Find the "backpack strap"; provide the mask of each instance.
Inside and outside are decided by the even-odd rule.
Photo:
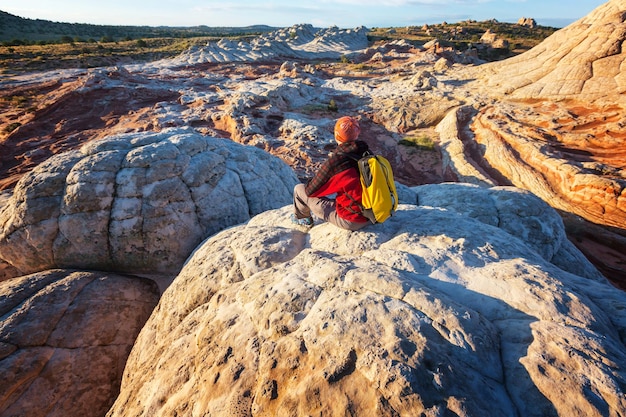
[[[349,207],[348,206],[344,208],[354,214],[363,214],[363,206],[355,199],[349,194],[345,192],[344,191],[344,196],[348,197],[352,202]],[[359,211],[355,211],[352,207],[352,205],[356,205],[358,207]]]

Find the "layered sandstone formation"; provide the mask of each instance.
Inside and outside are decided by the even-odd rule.
[[[482,109],[473,121],[472,126],[477,144],[484,146],[484,157],[489,164],[514,185],[531,190],[557,208],[566,212],[573,213],[597,223],[620,228],[624,227],[626,219],[626,132],[622,131],[621,124],[625,121],[623,108],[619,105],[597,107],[592,104],[575,106],[543,101],[539,103],[522,106],[503,104]]]
[[[587,16],[554,34],[532,50],[513,58],[460,71],[481,94],[471,106],[451,113],[445,123],[438,126],[442,139],[444,170],[456,179],[483,184],[510,184],[530,190],[556,208],[591,222],[586,227],[574,218],[568,223],[580,247],[594,259],[604,258],[598,265],[618,282],[626,282],[626,184],[626,140],[624,111],[626,104],[624,94],[626,83],[622,68],[626,52],[621,48],[626,38],[626,0],[611,0]],[[597,229],[593,224],[609,228]]]
[[[324,29],[318,29],[309,24],[301,24],[262,35],[249,42],[237,42],[224,39],[217,42],[210,42],[206,46],[191,48],[172,61],[165,60],[167,66],[187,64],[226,62],[245,62],[257,60],[292,59],[336,59],[343,55],[350,55],[368,47],[367,37],[368,29],[364,27],[352,29],[342,29],[335,27]]]
[[[626,187],[624,115],[626,80],[621,68],[626,56],[621,44],[626,40],[626,24],[623,17],[626,12],[626,0],[612,0],[597,9],[588,16],[557,32],[538,46],[519,56],[497,63],[487,64],[473,70],[473,74],[480,78],[486,88],[503,95],[501,100],[480,107],[476,116],[468,121],[475,141],[483,151],[478,155],[486,162],[476,161],[517,186],[531,190],[557,208],[578,215],[595,223],[622,228],[626,222],[626,200],[623,192]]]
[[[623,308],[626,295],[610,286],[566,239],[560,217],[537,197],[514,189],[489,189],[451,184],[415,188],[424,206],[405,205],[386,223],[350,233],[326,223],[317,225],[305,234],[289,225],[289,207],[263,213],[246,224],[215,234],[198,249],[166,292],[141,333],[129,359],[120,394],[108,416],[218,415],[222,416],[337,415],[415,416],[419,415],[578,416],[622,415],[626,410],[624,368],[626,364],[626,315]]]

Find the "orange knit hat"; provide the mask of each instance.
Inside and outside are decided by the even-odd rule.
[[[335,125],[334,131],[334,135],[337,142],[343,143],[356,140],[360,133],[360,127],[358,121],[354,118],[349,116],[345,116],[338,119]]]

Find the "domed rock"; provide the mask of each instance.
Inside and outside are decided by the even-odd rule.
[[[112,404],[118,393],[124,365],[137,335],[159,299],[159,290],[151,280],[108,273],[87,272],[64,270],[52,270],[0,282],[0,415],[7,416],[103,416]]]
[[[408,416],[427,415],[569,416],[622,415],[626,410],[624,370],[626,330],[625,293],[616,290],[564,239],[549,240],[551,235],[563,236],[555,213],[539,199],[527,193],[503,189],[466,188],[436,186],[416,192],[431,204],[442,198],[441,207],[404,205],[387,222],[350,233],[326,223],[314,226],[308,233],[293,229],[286,218],[289,206],[253,217],[248,223],[216,234],[199,247],[164,295],[142,331],[128,361],[120,394],[108,416],[227,415],[231,416],[346,415]],[[467,202],[475,192],[478,202],[465,210],[462,203],[449,210],[444,206],[461,192]],[[567,272],[554,264],[567,264],[582,274]],[[545,213],[549,219],[527,217]]]
[[[69,268],[111,270],[136,273],[175,275],[191,252],[207,236],[225,228],[246,221],[253,215],[291,202],[293,187],[298,181],[291,169],[279,159],[253,147],[246,147],[228,140],[205,137],[192,130],[164,130],[159,133],[135,133],[116,136],[86,144],[79,150],[52,157],[21,179],[12,196],[0,213],[0,259],[14,268],[13,274],[25,274],[53,268]]]
[[[626,38],[626,23],[623,16],[626,11],[626,0],[610,0],[585,17],[557,32],[529,51],[507,60],[483,66],[477,70],[483,74],[488,87],[517,98],[540,98],[563,99],[570,98],[583,99],[589,102],[601,99],[608,99],[626,91],[626,78],[623,73],[622,68],[626,53],[622,46]]]

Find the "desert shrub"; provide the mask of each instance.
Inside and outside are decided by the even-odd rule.
[[[397,143],[400,145],[410,147],[414,147],[418,148],[422,150],[433,151],[435,150],[435,145],[432,139],[425,135],[420,136],[408,136],[402,139]]]
[[[331,99],[328,104],[318,103],[310,103],[303,106],[298,109],[301,113],[306,114],[322,113],[333,112],[338,112],[338,107],[335,100]]]
[[[364,63],[355,64],[353,69],[356,71],[368,71],[373,69],[373,67]]]
[[[6,133],[10,133],[22,125],[18,122],[14,122],[9,124],[4,129]]]
[[[312,104],[307,104],[302,107],[298,109],[301,113],[307,114],[311,114],[316,113],[325,112],[328,110],[328,106],[323,104],[315,103],[310,103]]]
[[[17,107],[25,107],[29,100],[27,97],[19,95],[15,95],[17,96],[12,96],[10,100],[11,104]]]
[[[142,48],[144,48],[148,46],[146,41],[142,39],[140,39],[136,41],[136,46]]]

